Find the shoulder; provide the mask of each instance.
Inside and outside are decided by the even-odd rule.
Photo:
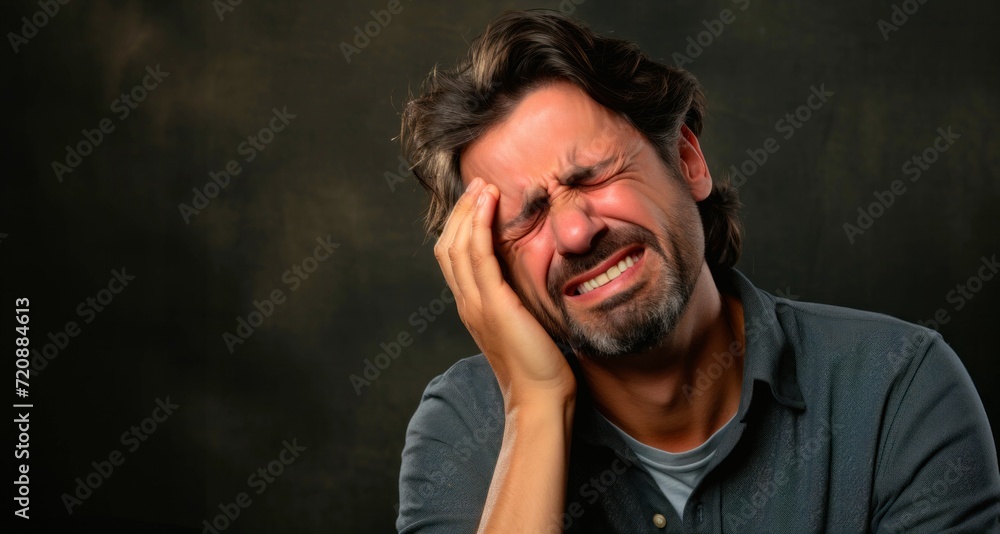
[[[460,360],[445,372],[429,381],[408,427],[401,459],[400,478],[400,505],[397,528],[400,532],[451,532],[474,531],[482,512],[501,444],[504,423],[502,398],[493,372],[484,356],[480,355]]]
[[[933,347],[945,357],[954,354],[936,331],[886,314],[837,306],[772,297],[775,307],[775,312],[787,341],[792,345],[800,363],[858,369],[873,367],[896,374],[919,364],[924,355]]]
[[[482,353],[459,360],[443,373],[437,376],[431,380],[424,394],[425,397],[429,395],[466,395],[473,392],[463,390],[462,386],[478,386],[482,388],[488,387],[498,389],[496,378],[487,360]]]
[[[498,408],[502,411],[502,398],[496,378],[485,356],[480,354],[459,360],[443,373],[430,381],[421,398],[421,404],[431,399],[439,399],[455,406],[462,411],[480,413],[484,410],[492,411]]]
[[[790,354],[800,375],[805,370],[819,372],[830,378],[830,372],[843,371],[853,374],[875,366],[879,375],[898,373],[909,367],[932,345],[948,348],[936,331],[885,314],[833,305],[802,301],[776,296],[757,287],[741,273],[734,269],[725,283],[734,285],[736,292],[743,301],[747,340],[758,340],[758,348],[767,352],[777,351],[783,354],[780,358],[784,361]]]
[[[448,443],[455,443],[473,435],[480,446],[496,441],[498,448],[504,420],[503,401],[496,378],[485,356],[481,354],[462,359],[452,365],[448,370],[432,379],[425,389],[408,427],[408,440],[420,436]]]
[[[935,332],[929,329],[886,314],[820,303],[796,301],[783,298],[773,297],[776,313],[783,318],[790,318],[803,327],[802,332],[812,332],[821,331],[830,334],[830,339],[856,340],[860,336],[875,334],[884,337],[912,336],[919,332],[928,335]]]
[[[937,331],[885,314],[831,305],[790,300],[759,292],[766,308],[773,307],[774,330],[781,352],[782,369],[787,369],[795,379],[807,404],[822,405],[827,403],[844,408],[866,406],[870,417],[879,414],[888,419],[903,400],[931,394],[929,390],[911,387],[919,375],[935,380],[938,387],[976,391],[960,359]]]

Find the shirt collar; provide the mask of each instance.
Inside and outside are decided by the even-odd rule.
[[[799,410],[806,409],[797,378],[794,350],[785,333],[784,325],[777,309],[777,298],[757,288],[741,273],[735,269],[730,269],[726,281],[742,303],[744,314],[744,328],[746,347],[744,362],[744,378],[738,415],[740,421],[745,421],[749,407],[755,393],[753,385],[757,382],[765,383],[776,401],[787,407]]]
[[[742,302],[746,348],[744,355],[744,373],[740,404],[735,418],[742,424],[746,421],[751,406],[767,401],[761,397],[761,386],[766,387],[773,399],[782,405],[795,410],[805,410],[805,405],[797,379],[794,350],[786,335],[777,310],[777,298],[755,287],[744,275],[734,268],[724,271],[713,271],[719,290],[736,295]],[[587,388],[582,382],[575,356],[568,358],[578,377],[577,405],[574,422],[575,433],[582,439],[595,445],[607,446],[633,456],[619,433],[614,430],[606,420],[597,413]],[[567,346],[562,349],[568,355],[573,355]]]

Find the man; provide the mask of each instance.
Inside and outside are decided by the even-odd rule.
[[[430,383],[408,428],[400,480],[400,532],[1000,532],[1000,481],[995,446],[982,404],[959,359],[935,332],[882,315],[777,298],[757,289],[735,269],[741,242],[735,191],[710,175],[699,141],[705,109],[703,94],[691,74],[652,62],[631,43],[599,36],[564,14],[535,11],[502,14],[472,45],[467,58],[452,70],[431,72],[422,95],[406,105],[401,138],[418,180],[432,193],[427,226],[438,239],[434,250],[464,323],[484,354],[462,360]]]

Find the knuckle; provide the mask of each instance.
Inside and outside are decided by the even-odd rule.
[[[470,260],[471,264],[474,269],[478,270],[484,265],[485,261],[485,257],[476,251],[474,249],[470,254]]]

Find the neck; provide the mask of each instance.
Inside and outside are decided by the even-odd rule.
[[[720,293],[708,267],[704,263],[686,309],[674,330],[661,346],[640,354],[626,355],[609,362],[583,358],[578,359],[583,377],[600,412],[617,426],[642,443],[671,452],[680,452],[692,449],[703,443],[736,413],[740,398],[743,374],[743,320],[741,303],[736,297]]]

